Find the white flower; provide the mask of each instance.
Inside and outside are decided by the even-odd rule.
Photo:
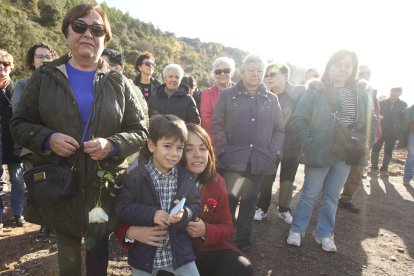
[[[103,223],[108,221],[108,216],[104,210],[100,207],[95,206],[89,213],[89,223]]]

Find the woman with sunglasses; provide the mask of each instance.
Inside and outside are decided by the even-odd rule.
[[[28,69],[32,72],[43,64],[43,62],[49,62],[56,58],[55,52],[53,50],[50,45],[43,43],[38,43],[30,47],[26,55],[25,64]],[[18,103],[24,90],[27,86],[30,76],[21,79],[16,82],[12,99],[11,98],[13,110],[15,110]],[[28,157],[31,153],[31,151],[23,147],[20,152],[20,158],[23,162],[24,171],[32,168],[32,164],[30,162]],[[42,226],[36,236],[36,240],[41,241],[49,241],[49,235],[52,229]],[[22,194],[22,198],[25,196]]]
[[[175,115],[187,123],[193,123],[200,124],[201,120],[194,98],[189,95],[189,87],[181,82],[184,75],[184,70],[179,64],[168,64],[163,70],[163,74],[164,84],[158,86],[148,101],[149,115],[150,117],[157,114],[171,114]]]
[[[145,98],[147,102],[155,88],[161,84],[158,80],[153,77],[156,65],[154,56],[149,52],[146,51],[140,54],[137,59],[135,65],[135,69],[138,73],[134,80],[134,84],[139,87]]]
[[[211,137],[211,123],[213,115],[213,111],[218,99],[221,90],[230,87],[234,85],[234,84],[231,80],[235,72],[235,63],[233,59],[226,57],[220,57],[215,60],[213,64],[211,73],[216,83],[211,87],[207,89],[202,92],[201,97],[200,112],[202,125],[203,127]]]
[[[10,77],[10,73],[14,68],[14,61],[13,56],[8,53],[7,51],[0,49],[0,110],[2,142],[2,164],[6,164],[9,173],[11,185],[11,190],[10,201],[14,217],[14,222],[17,227],[22,227],[25,222],[23,215],[22,217],[24,206],[24,195],[25,189],[22,171],[22,165],[20,162],[18,153],[14,151],[15,143],[11,135],[10,127],[9,123],[12,116],[12,106],[11,101],[14,91],[14,84]],[[0,223],[2,222],[3,210],[0,210]]]
[[[250,262],[234,245],[229,242],[233,229],[226,188],[223,178],[216,172],[215,157],[210,137],[207,133],[201,126],[194,124],[187,124],[188,134],[188,138],[184,150],[184,154],[181,161],[182,165],[196,177],[198,187],[202,201],[202,214],[194,221],[189,223],[186,229],[187,233],[192,237],[193,246],[197,255],[196,264],[201,276],[222,276],[233,275],[244,276],[253,275],[253,269]],[[127,248],[138,246],[134,243],[125,242],[125,237],[153,246],[155,246],[163,239],[166,231],[161,229],[157,226],[152,227],[130,226],[122,223],[117,229],[115,234],[121,245]],[[172,275],[166,272],[159,272],[157,276],[166,275]]]
[[[298,158],[300,151],[300,145],[296,138],[292,128],[292,116],[296,106],[305,91],[305,87],[294,85],[289,81],[290,71],[288,65],[279,63],[272,63],[267,66],[265,77],[265,81],[269,90],[273,93],[278,96],[279,102],[282,109],[284,119],[285,133],[283,148],[283,153],[281,161],[280,176],[280,185],[278,205],[279,216],[286,224],[291,224],[293,219],[291,215],[290,205],[292,198],[293,184],[299,163]],[[262,185],[254,218],[256,220],[261,220],[266,217],[271,202],[272,192],[272,185],[276,178],[276,174],[266,176]]]
[[[86,275],[106,275],[108,262],[108,237],[116,223],[114,208],[115,198],[99,181],[98,172],[110,173],[116,181],[127,167],[126,157],[136,152],[146,141],[147,133],[136,95],[131,89],[127,79],[120,73],[110,70],[108,63],[100,58],[105,46],[112,38],[111,29],[105,12],[97,4],[80,4],[68,11],[63,20],[62,27],[70,53],[44,65],[34,72],[15,111],[11,124],[13,135],[18,143],[32,151],[32,162],[34,167],[43,164],[61,164],[70,167],[76,162],[76,182],[78,186],[78,194],[49,205],[42,205],[29,199],[27,205],[27,219],[31,222],[57,229],[58,260],[60,275],[82,275],[81,249],[82,237],[85,237],[86,259]],[[96,210],[98,206],[107,215],[98,220],[90,216],[90,210]],[[81,138],[85,132],[85,138],[81,144]]]

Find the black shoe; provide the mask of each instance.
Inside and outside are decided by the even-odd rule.
[[[36,241],[39,241],[44,242],[48,241],[50,230],[50,229],[43,226],[41,226],[41,229],[39,231],[36,235]]]
[[[23,216],[15,215],[14,214],[14,219],[17,227],[23,227],[23,224],[24,226],[25,221]]]
[[[350,202],[339,201],[339,205],[338,206],[343,209],[349,211],[349,212],[357,214],[361,212],[360,211],[356,206],[355,208],[355,205]]]
[[[51,243],[52,244],[57,242],[56,230],[54,229],[50,229],[49,237],[49,241],[48,239],[49,243]]]

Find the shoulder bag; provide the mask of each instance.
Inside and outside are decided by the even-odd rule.
[[[337,113],[336,101],[333,99],[332,95],[328,95],[328,101],[330,105],[333,119],[335,124],[334,125],[334,132],[332,146],[331,151],[334,156],[340,160],[344,161],[347,164],[352,166],[355,165],[359,165],[361,161],[365,158],[366,154],[365,138],[365,134],[359,133],[354,125],[345,125],[340,122]],[[358,100],[356,103],[356,117],[357,119],[358,107]]]

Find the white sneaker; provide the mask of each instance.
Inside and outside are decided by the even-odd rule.
[[[254,219],[254,220],[259,221],[260,221],[267,216],[267,213],[264,213],[261,208],[257,208],[255,212]]]
[[[301,243],[301,239],[302,235],[298,233],[292,232],[290,230],[289,235],[287,241],[288,244],[291,245],[299,247]]]
[[[292,223],[293,219],[292,214],[291,216],[290,211],[285,211],[287,212],[283,212],[278,214],[279,218],[281,218],[285,223],[290,224]]]
[[[322,249],[325,251],[330,252],[336,252],[337,250],[336,246],[334,242],[334,240],[332,236],[331,237],[327,237],[323,238],[321,237],[315,236],[315,241],[320,245],[322,245]]]

